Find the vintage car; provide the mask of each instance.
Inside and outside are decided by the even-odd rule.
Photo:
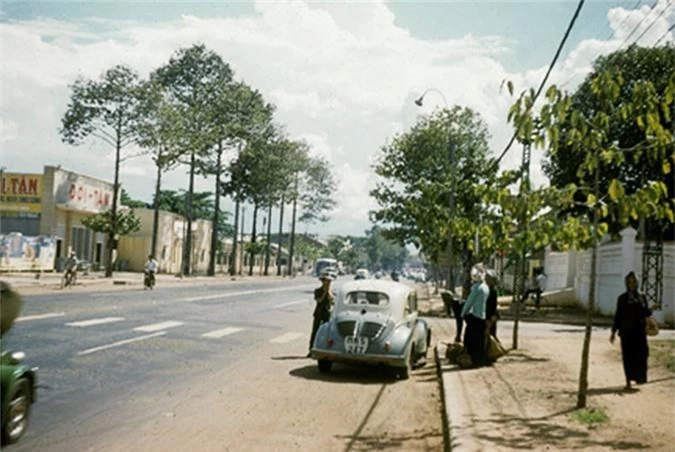
[[[318,361],[319,371],[323,373],[330,372],[333,362],[380,364],[393,367],[402,378],[408,378],[414,366],[419,362],[425,360],[431,337],[431,331],[428,323],[418,317],[417,306],[417,294],[413,287],[398,282],[383,280],[355,280],[343,284],[336,297],[335,308],[329,321],[321,325],[311,351],[311,356]]]
[[[356,272],[354,279],[356,280],[365,279],[369,279],[370,275],[367,269],[359,268],[361,269],[357,269]]]
[[[0,388],[1,408],[0,415],[1,437],[1,445],[10,444],[18,441],[25,432],[27,428],[31,405],[36,399],[36,382],[37,368],[31,368],[23,363],[24,353],[3,350],[0,354]],[[10,330],[21,309],[22,303],[20,296],[5,283],[0,281],[0,337]]]

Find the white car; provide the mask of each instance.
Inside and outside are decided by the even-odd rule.
[[[370,277],[369,271],[366,269],[357,269],[354,279],[356,280],[365,279],[369,279]]]
[[[426,362],[426,357],[431,338],[431,330],[426,321],[418,317],[417,302],[417,294],[413,286],[387,280],[358,280],[345,283],[339,290],[331,319],[320,326],[311,350],[312,358],[317,359],[319,371],[323,373],[330,372],[333,362],[355,362],[387,365],[396,369],[402,378],[408,378],[413,367],[420,362]]]

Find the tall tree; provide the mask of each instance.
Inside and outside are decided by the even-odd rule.
[[[118,65],[104,72],[97,81],[78,78],[71,87],[71,95],[68,106],[63,118],[60,133],[64,142],[73,145],[82,144],[88,137],[93,137],[110,146],[114,149],[115,154],[113,191],[114,195],[110,212],[110,227],[107,232],[106,249],[107,247],[105,277],[113,277],[113,251],[117,247],[118,223],[119,169],[123,159],[122,150],[136,143],[137,135],[137,125],[139,118],[140,81],[138,75],[126,66]]]
[[[189,178],[186,214],[188,231],[183,252],[183,274],[189,274],[191,267],[190,262],[192,251],[191,225],[193,220],[192,207],[192,196],[194,192],[194,178],[197,171],[199,162],[213,147],[217,140],[218,125],[214,121],[214,108],[223,90],[222,86],[231,82],[232,72],[228,64],[224,62],[220,56],[203,45],[193,45],[192,47],[180,49],[170,59],[168,63],[154,72],[151,78],[165,88],[168,100],[177,112],[179,120],[175,126],[177,131],[182,135],[189,158],[186,162],[189,166]]]
[[[496,165],[489,164],[488,129],[479,114],[466,107],[454,106],[448,110],[441,110],[429,116],[421,117],[411,129],[396,136],[381,149],[374,171],[380,178],[371,194],[380,207],[370,215],[375,222],[384,226],[383,234],[401,244],[414,244],[437,266],[449,248],[449,236],[453,237],[453,256],[465,254],[470,248],[486,208],[481,201],[483,185],[496,175]],[[454,211],[450,211],[450,197],[453,184],[455,188]],[[454,160],[450,162],[449,149],[452,144],[454,148]],[[451,183],[453,171],[457,175],[455,184]]]
[[[583,216],[567,218],[559,227],[562,242],[576,248],[591,247],[591,268],[588,309],[582,354],[577,397],[577,408],[586,407],[589,360],[597,271],[597,251],[599,240],[609,229],[610,220],[623,224],[641,217],[659,219],[673,223],[673,201],[667,197],[668,190],[664,183],[664,176],[670,173],[675,159],[675,134],[663,126],[672,120],[673,100],[675,96],[675,73],[671,73],[668,84],[659,91],[652,82],[645,80],[634,81],[625,92],[624,79],[620,68],[614,67],[594,75],[590,81],[591,92],[597,108],[589,112],[574,107],[572,99],[552,85],[547,91],[547,100],[536,115],[533,111],[533,92],[523,93],[511,109],[510,115],[519,136],[535,135],[534,144],[547,148],[549,155],[556,155],[561,152],[576,154],[581,163],[577,172],[579,184],[570,184],[570,191],[583,198],[586,211]],[[644,157],[653,170],[647,173],[643,184],[631,194],[619,178],[610,179],[605,191],[600,185],[601,174],[609,169],[637,164]],[[643,133],[637,145],[622,149],[611,128],[618,122],[633,124]]]
[[[592,84],[595,77],[606,70],[613,71],[619,70],[623,79],[619,93],[620,98],[630,101],[634,84],[643,81],[650,81],[657,93],[664,93],[675,70],[675,47],[669,46],[650,48],[632,46],[600,57],[593,62],[594,69],[580,86],[570,95],[571,107],[587,115],[591,115],[603,106],[594,94]],[[627,159],[620,164],[605,165],[599,176],[599,187],[602,192],[606,192],[614,179],[620,182],[628,194],[634,193],[649,180],[651,176],[660,170],[660,162],[651,160],[649,153],[641,153],[635,158]],[[570,144],[562,142],[558,153],[548,153],[549,159],[543,168],[555,187],[564,187],[569,184],[580,184],[579,168],[584,164],[584,155],[573,151]],[[609,127],[609,132],[620,148],[626,149],[638,146],[644,141],[644,133],[631,117],[615,117]],[[662,224],[644,225],[644,221],[631,220],[631,224],[639,230],[641,240],[646,233],[647,239],[659,237]],[[673,171],[665,176],[664,181],[669,189],[669,197],[675,197],[674,189]],[[620,222],[609,219],[609,231],[616,234],[624,226]],[[673,128],[673,117],[667,118],[663,114],[660,118],[662,127],[669,130]],[[585,215],[585,208],[579,205],[564,213],[570,215]],[[578,194],[576,200],[583,205],[584,198],[583,194]],[[673,229],[671,224],[669,235],[673,239]]]

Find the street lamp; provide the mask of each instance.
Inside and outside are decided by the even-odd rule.
[[[455,154],[456,146],[452,136],[450,126],[448,129],[448,159],[450,164],[451,180],[450,198],[449,203],[450,218],[454,217],[455,209],[455,193],[456,187],[455,166]],[[454,293],[453,262],[453,247],[453,238],[451,228],[448,226],[448,278],[446,286],[447,289]],[[429,92],[433,91],[439,94],[443,100],[445,107],[445,109],[449,111],[447,100],[442,92],[435,88],[429,88],[417,99],[414,102],[417,106],[422,107],[424,98]]]

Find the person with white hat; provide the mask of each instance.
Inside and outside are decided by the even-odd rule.
[[[485,331],[486,319],[486,303],[490,292],[489,288],[485,282],[485,267],[481,264],[476,264],[471,270],[471,276],[473,283],[470,293],[462,309],[462,316],[466,322],[466,327],[464,337],[464,345],[467,352],[471,357],[474,368],[482,366],[486,363]]]
[[[313,315],[313,322],[309,345],[310,352],[308,353],[307,357],[311,357],[311,349],[314,343],[316,334],[321,324],[329,320],[334,300],[334,295],[331,289],[331,285],[334,275],[328,271],[323,271],[319,279],[322,281],[322,286],[314,290],[314,298],[316,305]]]

